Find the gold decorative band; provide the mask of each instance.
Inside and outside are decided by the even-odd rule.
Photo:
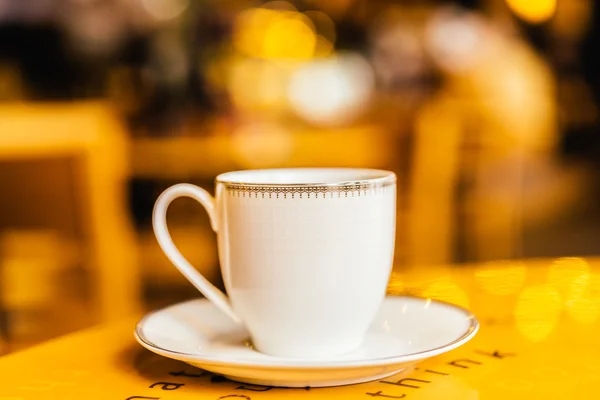
[[[328,195],[331,197],[335,195],[339,198],[344,197],[352,197],[366,195],[369,193],[380,191],[387,187],[395,185],[396,180],[383,182],[340,185],[330,185],[310,186],[296,185],[292,186],[278,185],[272,185],[266,186],[223,183],[229,195],[238,197],[271,198],[278,198],[281,196],[284,198],[303,198],[305,195],[308,199],[314,194],[317,199],[321,194],[324,199]]]

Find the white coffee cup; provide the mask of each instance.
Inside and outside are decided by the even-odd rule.
[[[369,169],[323,168],[250,170],[224,173],[216,177],[216,193],[214,199],[206,190],[190,184],[176,184],[159,195],[153,214],[153,226],[159,244],[170,260],[192,284],[221,310],[248,329],[254,348],[263,353],[279,357],[320,358],[336,356],[358,349],[384,298],[393,261],[396,219],[396,177],[393,172]],[[191,266],[174,245],[166,226],[166,211],[172,200],[183,196],[193,198],[202,204],[208,212],[213,230],[217,233],[219,256],[224,283],[229,297],[216,288]]]

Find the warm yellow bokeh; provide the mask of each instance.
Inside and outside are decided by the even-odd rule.
[[[515,323],[518,330],[524,337],[533,342],[539,342],[547,338],[555,328],[558,322],[562,309],[562,302],[560,294],[552,287],[547,285],[536,285],[524,289],[519,295],[515,312]]]
[[[329,42],[321,35],[318,39],[312,20],[305,15],[296,11],[259,8],[253,8],[242,12],[236,20],[236,27],[233,39],[235,49],[243,55],[257,58],[272,59],[306,60],[314,57],[317,50],[321,53],[330,46],[322,42]]]
[[[590,274],[590,267],[588,263],[584,258],[574,257],[563,257],[555,260],[549,268],[547,276],[547,283],[553,287],[565,298],[573,283],[573,282],[581,276]]]
[[[483,289],[485,291],[491,294],[504,296],[512,294],[522,287],[524,283],[527,274],[527,270],[523,262],[504,261],[506,262],[499,262],[487,263],[475,268],[475,276],[476,280]]]
[[[469,307],[469,299],[467,293],[457,285],[448,279],[445,279],[434,282],[428,286],[422,294],[423,297],[439,300],[458,305],[467,308]]]
[[[506,0],[508,5],[517,16],[526,21],[532,23],[541,23],[551,18],[555,13],[557,6],[557,0]]]
[[[579,276],[572,283],[566,299],[566,308],[569,315],[579,323],[589,324],[595,322],[600,315],[600,274],[596,273],[591,274],[587,273]]]
[[[235,49],[243,55],[259,57],[262,53],[261,45],[264,38],[266,29],[275,18],[279,15],[277,11],[260,8],[252,8],[242,12],[236,17],[235,29],[233,37],[233,42]]]
[[[305,16],[298,13],[282,13],[275,19],[270,22],[266,30],[263,45],[263,58],[308,59],[314,55],[316,44],[316,36],[311,21]]]
[[[229,92],[234,103],[240,110],[257,110],[266,109],[274,112],[280,109],[284,109],[287,103],[287,88],[291,73],[292,68],[285,65],[270,62],[266,60],[250,58],[245,58],[232,63],[230,71],[229,82]]]

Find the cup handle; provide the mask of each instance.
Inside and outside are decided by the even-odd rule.
[[[241,323],[240,319],[234,312],[229,300],[225,294],[213,285],[193,267],[179,251],[175,245],[168,230],[166,219],[167,210],[172,201],[180,197],[189,197],[199,202],[205,209],[209,216],[212,229],[217,232],[218,228],[218,224],[215,206],[215,200],[206,190],[191,184],[177,184],[167,189],[158,197],[153,210],[153,229],[157,240],[161,248],[168,258],[181,273],[210,301],[219,309],[233,319],[236,323]]]

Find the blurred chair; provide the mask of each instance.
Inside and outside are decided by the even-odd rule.
[[[0,163],[35,163],[41,160],[69,160],[67,172],[62,177],[46,176],[46,170],[37,170],[45,178],[41,189],[28,181],[36,181],[32,175],[12,176],[5,166],[3,174],[4,182],[0,182],[4,186],[1,204],[12,201],[16,211],[9,212],[5,203],[0,211],[2,224],[11,228],[60,229],[52,225],[64,225],[66,220],[76,221],[71,232],[64,234],[72,240],[84,268],[91,273],[93,311],[96,322],[106,322],[130,315],[140,309],[141,298],[135,234],[128,215],[125,187],[128,174],[126,133],[109,107],[101,103],[84,102],[64,104],[20,104],[12,103],[0,105]],[[63,198],[72,199],[72,204],[50,204],[39,201],[56,190],[62,191]],[[58,184],[65,179],[70,180],[70,187]],[[13,192],[24,192],[15,197]],[[29,274],[37,273],[30,269]]]

